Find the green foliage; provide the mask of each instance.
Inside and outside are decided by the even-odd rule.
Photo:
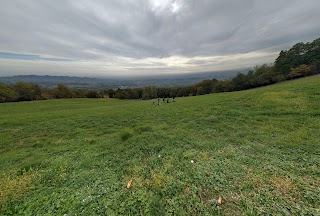
[[[228,92],[233,90],[232,81],[230,80],[223,80],[225,81],[221,81],[216,84],[214,88],[214,92],[218,93],[219,92]]]
[[[20,101],[28,101],[37,100],[41,99],[41,90],[39,86],[35,84],[28,83],[22,82],[17,82],[14,86],[15,91],[17,92],[18,96],[17,100]]]
[[[143,90],[142,95],[142,99],[145,100],[155,98],[157,97],[157,89],[155,87],[149,86],[147,88],[146,86]]]
[[[278,58],[276,59],[275,64],[275,68],[285,76],[290,76],[289,74],[291,70],[291,68],[296,68],[301,65],[312,65],[320,59],[320,37],[312,42],[304,44],[305,43],[299,43],[295,45],[290,49],[281,51]]]
[[[120,137],[122,141],[125,141],[129,139],[129,138],[133,136],[133,135],[132,131],[131,131],[127,129],[122,131],[121,130]]]
[[[18,97],[18,94],[12,86],[2,83],[0,83],[0,103],[5,102],[9,102],[16,101]]]
[[[86,92],[85,97],[88,98],[101,98],[101,94],[97,91],[93,90],[88,90],[90,91]]]
[[[187,88],[180,88],[177,92],[176,96],[178,97],[189,96],[189,92]]]
[[[198,86],[196,95],[202,95],[206,94],[204,88],[203,87],[199,87]]]
[[[320,73],[320,57],[319,59],[314,61],[311,65],[311,71],[313,74],[317,74]]]
[[[85,98],[83,97],[90,98],[100,98],[102,97],[100,92],[96,90],[79,90],[81,89],[73,90],[64,84],[60,84],[56,87],[52,89],[45,89],[35,84],[22,82],[18,82],[13,85],[3,84],[5,83],[0,83],[0,103],[5,102],[25,101],[40,100],[54,99],[71,98]]]
[[[289,77],[292,78],[297,78],[307,76],[309,73],[310,75],[311,70],[312,70],[310,66],[306,65],[302,64],[304,65],[301,65],[295,68],[292,68],[289,74]]]
[[[250,81],[246,75],[239,73],[237,76],[232,79],[233,86],[233,90],[237,91],[250,88],[251,87],[250,85]]]
[[[122,89],[118,89],[115,94],[114,97],[120,99],[129,99],[129,95],[127,91]]]
[[[116,92],[112,89],[110,89],[104,92],[110,97],[108,98],[113,98]]]
[[[75,93],[67,86],[63,84],[59,84],[57,87],[52,89],[52,92],[53,98],[59,99],[64,98],[71,98],[75,96]]]
[[[87,90],[79,89],[74,89],[73,91],[75,99],[76,98],[85,98],[87,93],[89,92]]]
[[[215,86],[219,81],[215,79],[213,80],[205,80],[201,82],[196,84],[196,85],[193,86],[196,88],[197,88],[197,95],[200,87],[201,88],[203,92],[203,94],[207,94],[212,93]]]

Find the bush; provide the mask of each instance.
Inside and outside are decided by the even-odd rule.
[[[312,73],[315,74],[320,73],[320,59],[316,61],[311,65],[311,67]]]
[[[301,65],[299,66],[291,69],[289,75],[290,78],[296,78],[303,77],[311,73],[311,68],[307,65]]]
[[[0,103],[3,102],[9,102],[16,101],[18,97],[18,94],[12,86],[2,83],[0,83]]]
[[[100,98],[101,96],[97,91],[91,90],[89,91],[85,94],[86,98]]]
[[[39,86],[35,84],[28,83],[22,82],[17,82],[14,86],[14,90],[18,93],[18,97],[17,100],[20,101],[28,101],[37,100],[41,98],[41,90]]]
[[[41,100],[46,100],[50,99],[50,95],[46,92],[42,92],[41,95]]]
[[[75,97],[75,93],[67,86],[63,84],[59,84],[56,88],[52,89],[51,93],[53,97],[57,99],[66,98],[71,98]]]
[[[196,96],[197,95],[204,95],[205,93],[205,89],[204,91],[203,87],[199,87],[197,90]]]

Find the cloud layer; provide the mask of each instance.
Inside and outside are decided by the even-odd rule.
[[[57,74],[97,76],[153,74],[221,70],[248,67],[265,62],[272,62],[281,49],[286,49],[296,42],[312,40],[320,36],[320,2],[316,0],[272,0],[268,1],[256,0],[244,0],[240,1],[228,0],[93,0],[40,0],[5,0],[1,2],[0,13],[0,76],[19,74]],[[28,55],[37,57],[28,59]]]

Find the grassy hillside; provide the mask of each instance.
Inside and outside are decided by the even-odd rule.
[[[160,215],[164,214],[211,215],[215,213],[224,215],[259,214],[320,214],[319,168],[320,164],[320,75],[261,88],[238,92],[214,94],[204,96],[177,98],[177,102],[152,106],[150,101],[128,101],[97,99],[77,99],[40,101],[0,104],[0,215],[20,214],[33,215],[54,214],[58,215],[125,214]],[[133,179],[131,189],[126,188],[129,179]],[[222,195],[222,205],[217,204],[218,195]]]

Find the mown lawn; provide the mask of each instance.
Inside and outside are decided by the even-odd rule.
[[[203,96],[177,98],[175,103],[164,104],[160,106],[152,105],[151,101],[132,100],[78,99],[38,101],[0,104],[0,215],[95,215],[112,215],[116,214],[133,215],[251,215],[264,214],[287,215],[320,215],[320,75],[261,88],[239,92],[214,94]],[[132,186],[127,190],[127,184],[132,178]],[[222,204],[218,205],[217,198],[222,196]]]

